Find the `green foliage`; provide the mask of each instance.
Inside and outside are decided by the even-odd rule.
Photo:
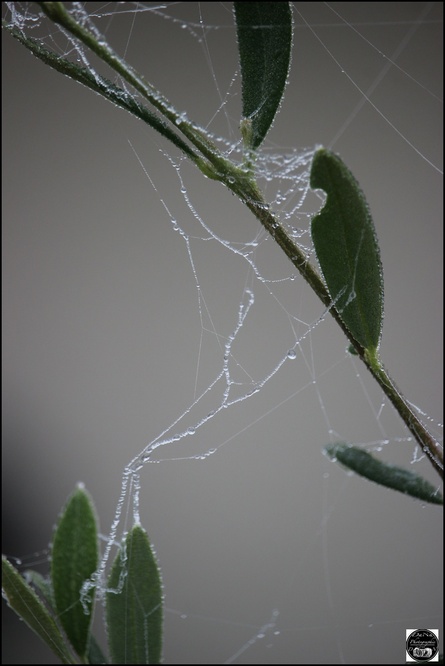
[[[53,539],[51,563],[51,575],[55,604],[60,621],[70,642],[80,657],[84,657],[88,648],[90,625],[92,617],[91,608],[94,597],[94,592],[90,593],[85,601],[85,609],[81,602],[81,590],[84,583],[96,570],[98,562],[98,540],[95,515],[91,500],[83,488],[78,487],[68,501],[61,516]]]
[[[311,231],[317,259],[328,290],[314,267],[309,270],[305,254],[285,233],[266,205],[253,177],[222,156],[204,130],[184,119],[163,96],[75,19],[63,3],[38,3],[45,14],[72,34],[139,92],[156,110],[152,112],[128,93],[100,76],[58,55],[14,26],[5,26],[10,33],[46,64],[74,79],[141,119],[181,150],[206,176],[219,180],[236,193],[274,237],[345,331],[351,343],[350,352],[359,354],[440,472],[442,467],[441,452],[379,363],[377,356],[382,331],[383,311],[383,282],[380,255],[373,223],[364,195],[353,175],[338,156],[324,149],[318,150],[314,156],[310,179],[310,187],[324,190],[328,196],[325,206],[312,220]],[[62,514],[53,539],[51,577],[48,581],[35,572],[28,573],[28,583],[6,559],[2,559],[3,591],[8,604],[51,649],[63,663],[77,663],[71,649],[77,653],[82,663],[106,663],[105,657],[90,631],[94,597],[93,591],[82,597],[82,586],[96,570],[98,559],[97,529],[94,508],[88,495],[80,486],[70,498]],[[251,153],[260,146],[269,131],[282,99],[291,60],[292,24],[290,4],[286,2],[234,2],[242,82],[242,111],[241,130],[246,150]],[[106,597],[106,622],[112,663],[159,664],[162,656],[162,588],[159,570],[146,533],[136,525],[128,534],[112,566]],[[365,451],[342,443],[325,448],[328,454],[349,469],[379,484],[427,502],[442,504],[442,498],[433,486],[413,473],[377,460]]]
[[[8,604],[27,625],[33,631],[41,638],[64,664],[71,664],[76,663],[66,643],[56,620],[40,600],[35,592],[8,560],[2,555],[2,593]]]
[[[433,485],[413,472],[379,460],[364,450],[356,447],[341,443],[325,447],[325,452],[334,460],[340,462],[343,466],[376,483],[429,503],[443,505],[443,499],[441,495]]]
[[[242,78],[242,87],[243,117],[241,128],[246,148],[255,150],[260,146],[271,126],[282,99],[290,65],[292,41],[292,20],[289,2],[254,2],[234,2],[234,11],[237,29],[239,55]]]
[[[162,593],[160,576],[155,557],[146,534],[140,526],[135,526],[127,536],[117,557],[114,562],[108,582],[108,590],[106,598],[106,611],[110,653],[114,664],[157,664],[161,662],[162,646]]]
[[[53,538],[51,576],[48,580],[36,571],[28,571],[25,578],[2,556],[2,590],[7,603],[47,645],[63,663],[107,664],[107,660],[94,636],[90,634],[94,595],[90,593],[82,596],[81,586],[95,572],[98,562],[98,540],[94,507],[88,493],[79,485],[68,500],[63,510]],[[112,568],[109,583],[113,590],[107,594],[107,631],[112,659],[111,663],[159,664],[162,656],[162,590],[159,570],[146,534],[140,526],[135,526],[128,535],[123,548],[117,555]],[[74,657],[73,648],[79,657]]]
[[[375,353],[378,347],[381,334],[383,315],[383,280],[380,255],[373,223],[365,197],[353,175],[338,156],[322,148],[314,156],[311,172],[310,183],[312,188],[319,188],[327,192],[327,200],[322,210],[313,219],[311,225],[311,233],[319,264],[337,311],[354,338],[365,349]]]

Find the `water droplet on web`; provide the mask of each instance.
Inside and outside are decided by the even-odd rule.
[[[188,433],[188,434],[192,435],[195,434],[196,430],[195,427],[189,427],[187,431]]]
[[[287,357],[292,360],[294,360],[295,359],[297,355],[295,350],[294,349],[290,349],[287,353]]]

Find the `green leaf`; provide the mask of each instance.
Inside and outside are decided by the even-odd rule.
[[[120,551],[113,564],[108,583],[109,591],[106,597],[106,611],[109,646],[112,663],[119,664],[159,664],[162,656],[162,590],[159,570],[146,533],[140,526],[135,526],[127,536]]]
[[[443,498],[434,486],[416,474],[412,472],[385,462],[380,461],[364,450],[347,444],[339,443],[325,447],[325,451],[332,459],[337,461],[347,468],[376,483],[433,504],[443,504]]]
[[[94,596],[94,590],[92,590],[85,601],[91,612],[86,613],[81,601],[81,589],[83,584],[96,570],[98,562],[98,542],[95,512],[89,496],[80,485],[68,500],[57,526],[52,545],[51,575],[55,602],[60,621],[71,643],[78,654],[83,658],[87,652],[88,648],[90,626],[92,618],[91,607]]]
[[[234,2],[234,11],[236,24],[242,81],[243,120],[241,126],[244,142],[247,148],[256,149],[264,139],[273,121],[281,101],[286,83],[290,65],[292,41],[292,20],[289,2],[251,2]]]
[[[332,300],[343,321],[356,341],[366,350],[375,353],[380,341],[383,316],[383,277],[379,249],[373,223],[365,197],[353,175],[338,156],[322,148],[315,153],[311,169],[310,184],[313,189],[323,189],[327,195],[327,200],[321,211],[313,218],[311,226],[312,237],[318,261]]]
[[[56,614],[56,609],[51,581],[43,576],[37,571],[33,571],[31,568],[24,572],[25,581],[37,589],[37,590],[53,613]],[[108,664],[107,660],[100,646],[92,634],[91,634],[88,649],[88,664]]]
[[[2,590],[8,604],[19,616],[49,647],[58,658],[65,664],[71,664],[75,662],[67,647],[66,643],[55,620],[50,614],[38,597],[35,592],[19,573],[3,555],[2,558]]]
[[[36,588],[53,613],[56,614],[54,598],[51,581],[43,576],[38,572],[31,570],[27,570],[24,575],[26,581],[35,588]],[[90,635],[87,657],[88,664],[107,664],[108,662],[94,636]]]

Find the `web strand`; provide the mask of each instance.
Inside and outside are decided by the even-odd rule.
[[[82,248],[73,264],[87,265],[84,236],[103,253],[102,263],[76,279],[91,307],[76,340],[94,339],[97,322],[110,311],[118,314],[105,326],[117,349],[135,347],[134,356],[104,357],[100,386],[116,385],[119,399],[102,408],[101,426],[110,423],[109,441],[115,442],[118,422],[129,409],[140,429],[105,451],[87,429],[76,437],[90,440],[85,458],[104,470],[123,459],[121,487],[109,489],[106,501],[118,501],[104,545],[100,567],[83,592],[93,587],[104,598],[110,564],[122,538],[135,523],[146,527],[158,553],[166,587],[167,662],[175,663],[181,654],[196,660],[199,647],[210,662],[312,663],[327,656],[342,664],[359,659],[365,645],[383,645],[394,656],[394,635],[410,623],[437,621],[437,582],[425,579],[425,598],[407,599],[408,581],[416,586],[412,570],[403,578],[396,548],[422,547],[401,528],[402,499],[374,492],[371,484],[345,473],[321,454],[325,444],[347,441],[408,467],[425,471],[426,460],[378,387],[372,383],[335,326],[328,308],[321,307],[276,245],[233,197],[203,180],[185,160],[148,131],[121,126],[111,138],[132,174],[126,184],[143,193],[125,204],[115,227],[112,210],[105,224],[89,231],[94,215],[70,243]],[[191,108],[227,156],[239,162],[243,159],[239,131],[240,79],[236,62],[228,53],[237,46],[230,6],[216,3],[116,3],[99,8],[89,3],[73,3],[78,17],[103,39],[117,39],[116,52],[147,68],[147,78],[158,75],[160,90],[177,82],[171,56],[187,37],[191,63],[175,63],[181,77],[175,99],[179,108]],[[331,101],[346,78],[352,90],[339,124],[314,139],[341,151],[357,126],[366,137],[372,169],[377,173],[391,159],[363,120],[369,107],[413,158],[406,170],[417,170],[420,155],[429,180],[441,172],[438,161],[373,99],[393,73],[403,94],[413,100],[423,93],[434,106],[441,98],[420,76],[399,64],[437,12],[437,3],[426,3],[413,21],[394,21],[397,32],[384,50],[365,35],[360,21],[335,4],[318,7],[319,20],[312,20],[310,7],[295,5],[293,9],[303,39],[313,35],[311,56],[321,70],[335,64]],[[323,194],[309,189],[309,174],[316,143],[297,148],[301,121],[293,109],[286,133],[280,135],[280,116],[255,166],[259,182],[278,219],[311,262],[315,260],[309,225],[324,202]],[[90,67],[93,58],[74,38],[45,22],[33,3],[8,3],[8,19],[65,56]],[[426,219],[404,238],[399,230],[406,217],[379,222],[387,242],[397,233],[403,267],[410,261],[412,272],[422,273],[430,259],[408,249],[439,237],[429,220],[429,193],[421,207]],[[377,54],[380,62],[365,83],[357,79],[351,58],[343,63],[340,45],[329,37],[334,19],[346,41],[359,38],[365,51],[364,69]],[[58,358],[44,348],[51,366],[62,368],[78,346],[92,366],[106,345],[103,337],[91,353],[78,342],[65,343]],[[420,521],[433,570],[436,526],[421,507],[411,506],[413,521]],[[442,417],[423,404],[415,409],[442,440]],[[424,300],[412,290],[407,308],[415,320]],[[50,308],[55,279],[50,271],[44,278],[48,291],[42,312]],[[61,220],[57,220],[46,243],[59,250]],[[317,131],[322,134],[331,102],[323,97]],[[97,276],[112,263],[110,297]],[[66,384],[83,386],[89,363],[82,361],[82,376],[67,376]],[[19,245],[28,267],[39,262],[33,249]],[[133,294],[140,279],[153,298]],[[27,327],[37,335],[41,319],[36,313]],[[410,331],[408,325],[399,333],[398,346],[403,347]],[[420,121],[435,126],[437,110]],[[144,378],[137,393],[130,388],[138,375]],[[163,36],[152,49],[147,34]],[[66,328],[59,310],[56,322],[63,334]],[[381,23],[372,18],[362,24],[376,29]],[[431,334],[432,323],[425,317],[425,337]],[[160,271],[154,282],[146,264]],[[292,67],[299,68],[302,58],[298,50]],[[140,298],[136,307],[126,309],[132,298]],[[170,52],[162,44],[171,33]],[[153,64],[154,52],[166,68]],[[357,643],[347,641],[352,626]],[[388,19],[382,22],[385,32],[394,23]],[[310,94],[323,96],[318,83]],[[416,405],[422,396],[411,386]],[[39,239],[38,233],[24,233],[22,237]],[[381,196],[390,198],[392,183]],[[433,599],[429,616],[425,599]],[[134,331],[143,329],[141,344]]]

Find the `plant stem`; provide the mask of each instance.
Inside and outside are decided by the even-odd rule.
[[[439,475],[443,478],[443,451],[441,447],[415,413],[403,395],[399,390],[376,355],[372,355],[358,344],[342,320],[319,274],[309,262],[304,254],[288,235],[283,227],[279,224],[262,199],[258,200],[246,199],[241,192],[241,197],[247,206],[267,230],[282,249],[330,312],[369,370],[381,387],[427,456]],[[239,188],[230,187],[239,194]]]
[[[109,46],[107,42],[99,34],[95,35],[77,22],[67,10],[63,2],[37,2],[49,19],[67,30],[95,53],[101,60],[107,64],[126,81],[131,85],[185,136],[208,159],[215,165],[219,163],[220,170],[226,161],[205,132],[185,118],[185,114],[179,113],[159,91],[125,61],[120,58]]]
[[[368,368],[396,409],[408,428],[420,445],[423,451],[429,458],[431,463],[441,477],[443,479],[443,450],[428,430],[415,413],[403,395],[399,390],[381,363],[378,358],[369,358],[365,355],[364,361]]]
[[[292,240],[270,210],[254,178],[252,154],[248,154],[244,170],[224,157],[204,131],[185,118],[149,83],[124,61],[101,39],[78,23],[61,2],[37,2],[49,19],[62,26],[81,41],[138,91],[196,148],[198,153],[158,116],[136,101],[132,95],[103,78],[56,55],[35,40],[27,37],[15,27],[3,24],[17,39],[47,64],[90,88],[147,123],[175,145],[208,177],[221,182],[240,198],[276,241],[334,318],[364,363],[381,387],[439,474],[443,478],[443,451],[413,410],[386,371],[376,354],[371,354],[356,341],[344,323],[319,273],[309,262],[305,254]]]

